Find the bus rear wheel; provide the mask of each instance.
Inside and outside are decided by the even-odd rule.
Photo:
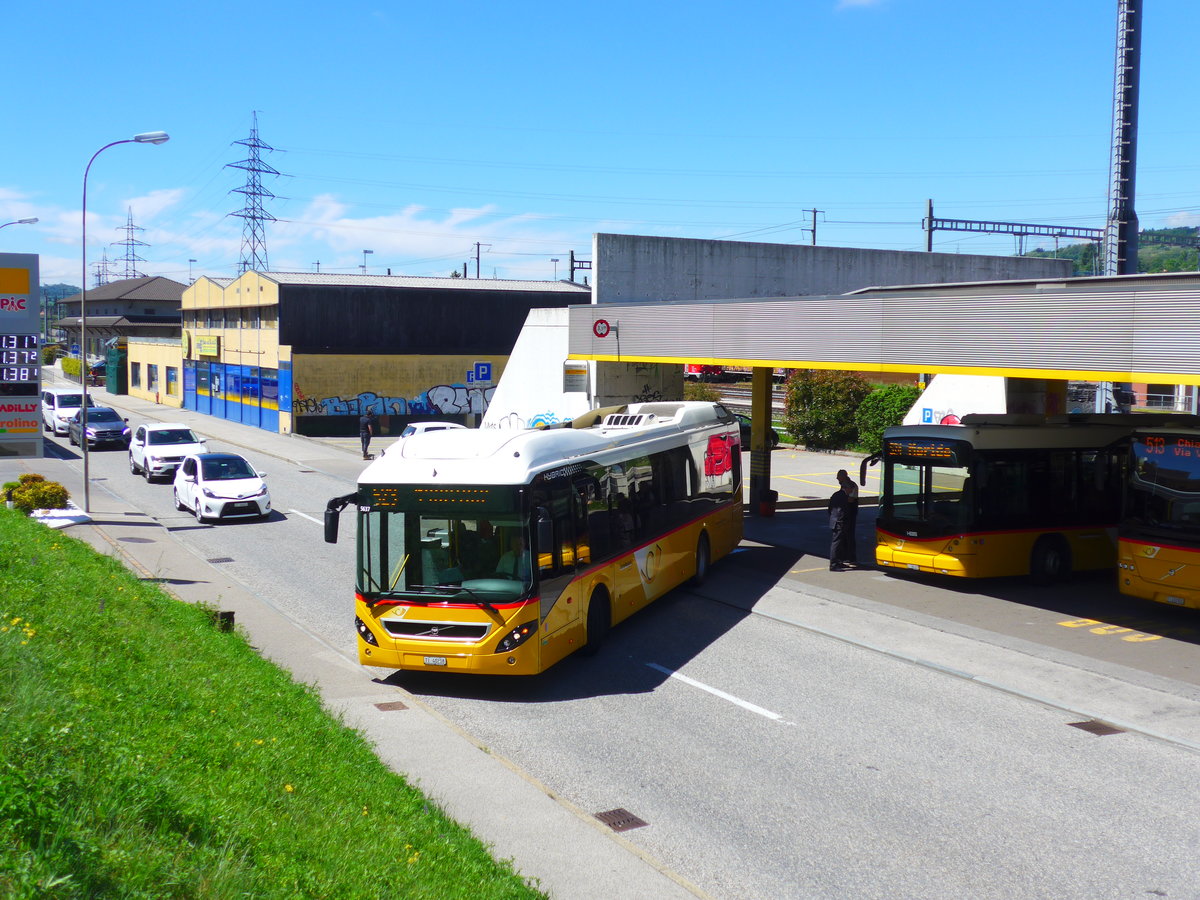
[[[586,626],[586,643],[582,649],[583,654],[590,656],[596,654],[608,633],[611,627],[611,613],[609,596],[605,588],[597,588],[593,593],[588,608]]]
[[[1062,580],[1072,569],[1070,548],[1062,537],[1057,535],[1044,535],[1038,539],[1032,550],[1030,564],[1030,574],[1033,581],[1039,584],[1051,584]]]

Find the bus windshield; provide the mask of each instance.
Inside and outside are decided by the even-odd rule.
[[[530,594],[533,578],[527,517],[520,512],[520,494],[515,487],[440,488],[366,485],[360,490],[358,590],[367,601],[403,597],[406,602],[466,602],[485,606],[521,598]]]
[[[1132,443],[1133,457],[1128,486],[1124,523],[1164,532],[1194,534],[1200,522],[1200,439],[1172,436],[1138,435]]]
[[[925,526],[942,531],[968,526],[973,519],[973,511],[966,487],[970,474],[967,467],[895,462],[885,466],[885,496],[890,500],[881,511],[881,516],[894,520],[897,526]]]

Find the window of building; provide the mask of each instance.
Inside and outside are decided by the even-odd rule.
[[[154,364],[147,364],[146,368],[147,372],[147,390],[152,391],[157,391],[159,386],[158,371],[158,366]]]
[[[169,396],[178,396],[178,367],[166,366],[166,394]]]
[[[130,367],[130,383],[131,387],[141,387],[141,364],[138,362],[131,362]]]

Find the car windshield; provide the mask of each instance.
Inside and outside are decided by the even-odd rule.
[[[147,443],[156,445],[187,444],[200,442],[196,435],[189,429],[152,430],[148,432]]]
[[[202,460],[202,472],[204,481],[244,479],[256,477],[257,473],[252,468],[247,461],[240,457],[232,456],[206,459]]]
[[[58,404],[60,408],[77,408],[81,406],[82,402],[82,398],[80,394],[65,394],[59,395]]]
[[[123,421],[121,417],[114,411],[110,409],[90,409],[88,416],[89,423],[97,422],[112,423],[118,423]]]

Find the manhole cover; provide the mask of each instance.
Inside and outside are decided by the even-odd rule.
[[[623,808],[595,814],[595,818],[607,825],[614,831],[621,832],[648,825],[649,824]]]
[[[234,561],[234,559],[230,557],[219,557],[215,558],[208,558],[206,561],[210,563],[230,563]]]
[[[1088,720],[1088,721],[1069,723],[1071,726],[1098,736],[1105,736],[1114,734],[1123,733],[1123,729],[1114,727],[1095,720]]]
[[[407,705],[399,701],[393,701],[389,702],[376,703],[375,707],[382,711],[395,711],[408,709]]]

